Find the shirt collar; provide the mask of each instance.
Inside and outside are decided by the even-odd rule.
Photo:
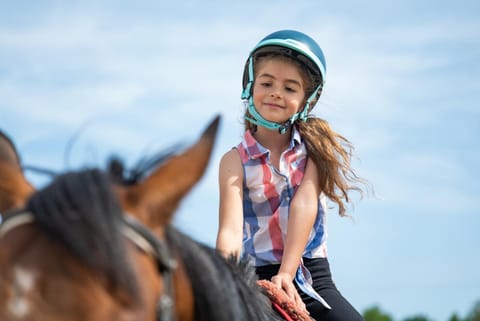
[[[253,159],[259,158],[270,153],[270,151],[259,143],[253,136],[249,129],[244,134],[244,146],[250,158]],[[291,139],[290,143],[289,150],[294,148],[302,143],[301,136],[296,126],[293,126],[292,129]]]

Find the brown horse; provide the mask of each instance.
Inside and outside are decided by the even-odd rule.
[[[253,270],[249,267],[223,258],[213,249],[193,240],[170,225],[176,208],[182,199],[202,176],[209,162],[219,121],[218,116],[208,127],[196,143],[181,153],[162,155],[148,160],[128,173],[118,161],[111,162],[107,172],[94,168],[60,174],[45,188],[36,191],[23,175],[19,156],[11,140],[4,134],[0,135],[0,211],[3,215],[0,227],[0,321],[113,321],[264,320],[278,320],[268,300],[256,284]]]

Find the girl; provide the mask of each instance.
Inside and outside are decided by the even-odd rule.
[[[353,190],[362,191],[358,186],[361,181],[350,166],[352,146],[347,139],[333,131],[327,122],[310,114],[320,96],[325,81],[326,65],[322,50],[314,40],[301,32],[290,30],[282,30],[273,33],[262,39],[252,51],[244,69],[242,99],[246,100],[245,131],[242,142],[222,157],[219,170],[219,187],[220,191],[219,226],[216,246],[225,256],[234,255],[253,261],[259,279],[269,279],[307,310],[315,320],[342,320],[347,321],[364,320],[361,316],[340,293],[332,280],[327,259],[326,236],[326,198],[338,204],[339,214],[344,216],[346,203],[350,201],[348,191]]]

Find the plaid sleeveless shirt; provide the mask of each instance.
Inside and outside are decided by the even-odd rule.
[[[297,129],[293,127],[290,144],[287,150],[283,152],[280,158],[278,170],[270,162],[270,151],[257,142],[249,131],[245,131],[243,139],[236,147],[242,162],[244,175],[243,186],[243,213],[244,217],[242,257],[252,262],[256,266],[260,266],[272,264],[280,264],[283,255],[284,243],[286,236],[290,203],[302,180],[307,162],[307,153],[306,148]],[[318,203],[318,212],[304,252],[302,257],[311,258],[322,258],[327,256],[326,237],[326,199],[322,193]],[[309,271],[302,263],[298,268],[295,280],[299,286],[305,293],[321,302],[326,308],[330,307],[311,286],[312,282]]]

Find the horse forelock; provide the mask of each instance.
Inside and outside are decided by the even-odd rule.
[[[182,149],[182,144],[178,144],[151,156],[141,158],[131,169],[127,169],[123,161],[117,157],[111,157],[108,164],[108,172],[111,178],[116,182],[125,185],[129,185],[141,182],[145,178],[149,176],[152,172],[171,157],[177,152]]]
[[[71,172],[57,176],[51,184],[34,194],[29,200],[26,207],[34,216],[36,224],[54,241],[65,246],[76,258],[85,263],[108,282],[108,286],[119,290],[123,289],[130,293],[136,294],[138,290],[136,280],[125,249],[125,241],[121,233],[122,223],[122,211],[111,188],[110,180],[103,172],[97,169],[89,169],[76,172]]]

